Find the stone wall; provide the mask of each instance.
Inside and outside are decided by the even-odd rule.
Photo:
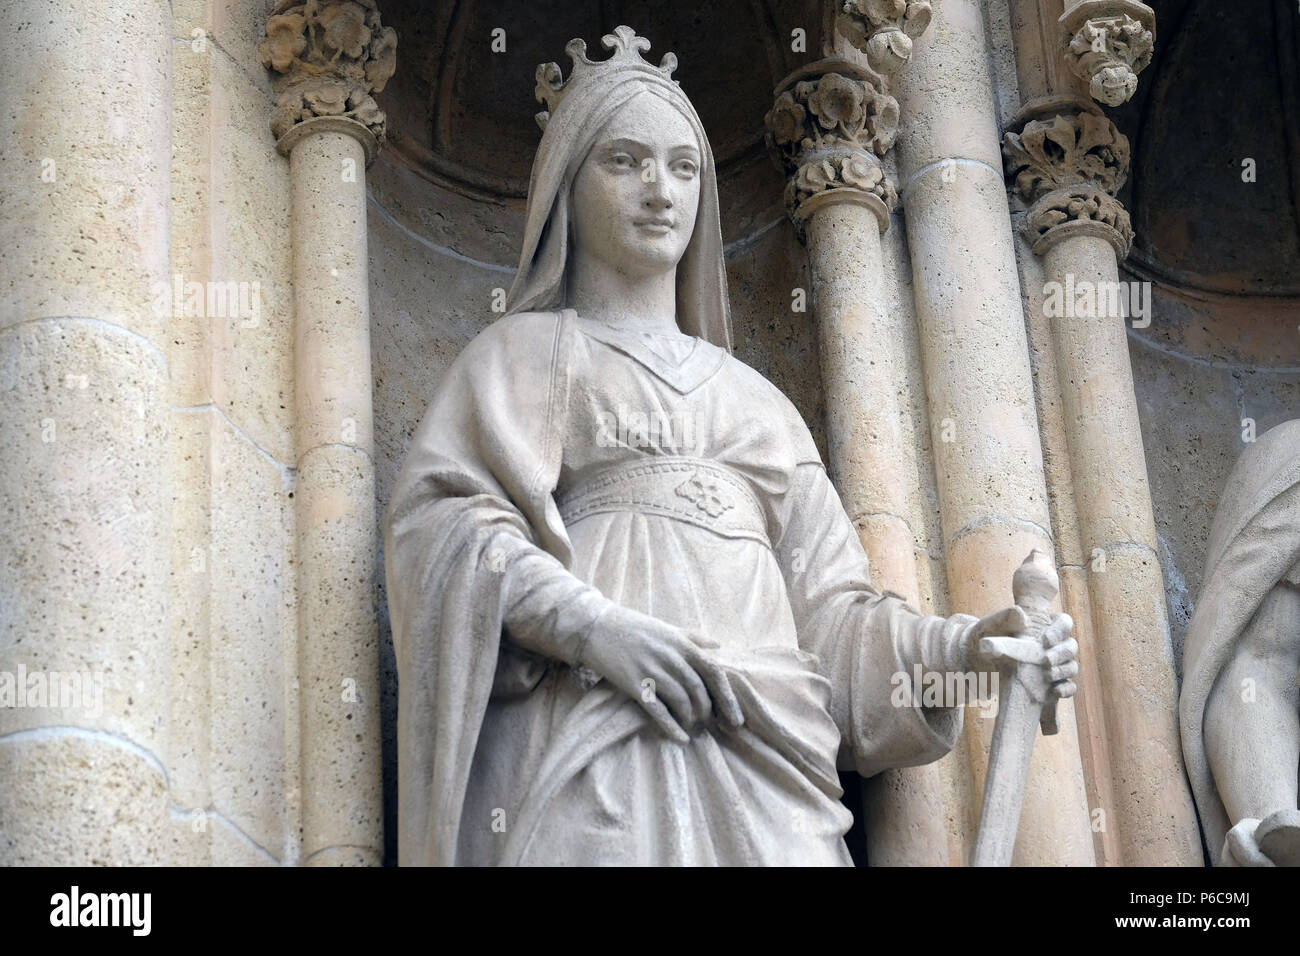
[[[1300,305],[1290,305],[1291,318],[1255,302],[1256,320],[1249,319],[1250,305],[1227,300],[1199,301],[1156,287],[1151,329],[1129,331],[1135,386],[1138,395],[1170,613],[1171,636],[1181,677],[1183,640],[1202,585],[1202,573],[1210,526],[1227,477],[1249,438],[1300,415],[1300,351],[1297,346]],[[1272,307],[1284,313],[1288,304],[1281,302]]]
[[[275,864],[298,860],[296,650],[293,505],[292,314],[289,280],[288,171],[266,123],[272,85],[256,51],[272,2],[197,1],[168,3],[118,3],[92,26],[77,5],[5,4],[0,23],[41,55],[40,66],[4,84],[5,116],[28,116],[4,156],[6,284],[0,330],[4,445],[14,468],[6,469],[0,670],[102,673],[102,708],[4,710],[0,718],[0,860],[48,865],[86,863]],[[230,302],[209,313],[208,284],[242,283],[244,310]],[[194,282],[204,290],[185,308]]]

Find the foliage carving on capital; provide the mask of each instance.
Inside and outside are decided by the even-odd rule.
[[[1154,14],[1149,8],[1135,0],[1117,0],[1113,2],[1093,0],[1068,10],[1061,18],[1064,59],[1071,70],[1089,84],[1089,94],[1096,100],[1109,106],[1118,106],[1131,98],[1138,85],[1137,75],[1151,62],[1154,52]]]
[[[1126,181],[1130,159],[1130,142],[1105,115],[1089,110],[1059,112],[1052,116],[1028,121],[1020,132],[1009,131],[1004,135],[1003,149],[1007,174],[1018,194],[1027,202],[1033,202],[1050,190],[1066,185],[1090,183],[1114,196]]]
[[[878,159],[892,148],[898,131],[899,109],[896,99],[878,90],[869,79],[829,72],[797,82],[779,95],[765,119],[768,146],[789,176],[785,198],[792,217],[805,201],[815,195],[838,188],[850,188],[875,195],[890,212],[897,206],[897,194]]]
[[[386,133],[386,117],[372,96],[382,90],[395,71],[397,36],[392,28],[383,26],[376,0],[280,0],[269,18],[259,52],[264,67],[281,75],[276,79],[277,100],[270,124],[278,140],[298,124],[317,117],[343,117],[364,124],[381,144]]]
[[[1127,254],[1134,236],[1129,215],[1120,202],[1101,188],[1090,184],[1076,184],[1048,192],[1029,208],[1024,228],[1036,254],[1041,254],[1056,242],[1071,235],[1082,233],[1097,235],[1110,241],[1115,248],[1118,258],[1123,259]]]
[[[1126,256],[1133,234],[1128,213],[1115,197],[1126,181],[1130,159],[1130,142],[1098,107],[1084,100],[1030,104],[1028,116],[1019,129],[1006,132],[1003,143],[1006,174],[1014,193],[1029,205],[1024,230],[1039,255],[1053,244],[1071,235],[1089,234],[1110,240],[1120,258]]]
[[[895,75],[910,59],[913,39],[920,36],[929,26],[932,16],[931,4],[926,0],[843,0],[837,20],[838,29],[851,44],[865,54],[872,69],[887,76]]]
[[[875,156],[858,150],[829,151],[820,157],[802,163],[788,181],[784,197],[787,208],[793,216],[810,198],[835,189],[849,188],[872,194],[879,198],[887,211],[891,212],[897,207],[898,195]]]

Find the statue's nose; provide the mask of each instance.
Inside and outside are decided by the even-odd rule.
[[[654,178],[648,184],[649,194],[646,199],[646,205],[656,208],[668,209],[672,207],[673,203],[663,179],[658,170],[655,170]]]

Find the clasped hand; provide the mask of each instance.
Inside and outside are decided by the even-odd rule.
[[[630,696],[669,737],[683,744],[690,741],[690,733],[709,721],[717,710],[718,717],[735,727],[744,723],[736,691],[726,670],[703,652],[721,645],[645,614],[614,604],[596,619],[578,657],[581,663]]]
[[[976,671],[1014,671],[1016,678],[1026,686],[1035,702],[1045,702],[1049,697],[1066,698],[1073,696],[1077,689],[1074,679],[1078,673],[1078,642],[1071,636],[1073,621],[1068,614],[1056,614],[1041,635],[1026,635],[1030,628],[1029,618],[1021,608],[1013,606],[988,615],[976,622],[967,636],[967,657]]]

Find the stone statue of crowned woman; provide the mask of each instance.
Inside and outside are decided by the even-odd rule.
[[[798,412],[775,386],[733,356],[715,165],[699,116],[675,80],[672,53],[656,66],[641,57],[650,42],[623,26],[602,40],[611,57],[593,62],[580,39],[568,43],[574,69],[566,81],[554,62],[537,70],[543,134],[532,171],[519,270],[504,315],[475,337],[445,374],[413,439],[392,496],[385,537],[388,594],[399,675],[399,858],[408,864],[847,864],[851,814],[842,803],[837,770],[878,771],[937,760],[955,744],[962,721],[961,706],[898,705],[895,674],[995,672],[1012,659],[1045,697],[1072,695],[1077,649],[1067,615],[1054,616],[1041,640],[1024,636],[1027,616],[1016,606],[984,618],[924,616],[871,584],[866,556]]]

